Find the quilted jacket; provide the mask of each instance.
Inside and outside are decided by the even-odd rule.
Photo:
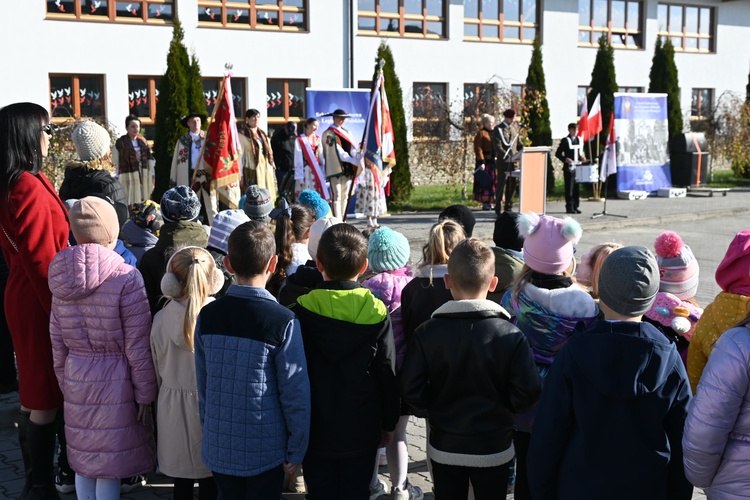
[[[706,488],[709,499],[715,500],[746,498],[750,489],[750,387],[750,329],[746,326],[731,328],[718,339],[701,378],[696,395],[689,409],[682,442],[686,477],[696,486]]]
[[[370,290],[373,295],[384,303],[390,315],[396,352],[396,365],[398,369],[401,366],[407,345],[402,319],[401,302],[402,289],[412,280],[407,266],[393,271],[383,272],[365,281],[362,285]]]
[[[157,395],[156,382],[149,341],[151,321],[147,299],[141,274],[114,252],[96,244],[82,244],[63,250],[51,262],[49,273],[49,287],[53,295],[50,327],[55,371],[63,394],[68,455],[72,470],[88,478],[121,478],[149,472],[154,467],[154,459],[151,428],[143,426],[137,420],[137,404],[151,404]]]
[[[722,291],[716,297],[712,303],[707,306],[696,326],[688,348],[687,371],[693,393],[695,393],[702,374],[715,343],[723,333],[736,325],[747,313],[747,307],[750,297]]]

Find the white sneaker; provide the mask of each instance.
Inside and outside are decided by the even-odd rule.
[[[387,494],[386,486],[380,479],[376,488],[370,488],[370,495],[369,500],[375,500],[382,496]]]
[[[391,500],[423,500],[424,496],[423,491],[418,487],[412,485],[407,481],[403,490],[397,487],[393,487],[391,494]]]

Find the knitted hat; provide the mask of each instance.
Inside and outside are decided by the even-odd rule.
[[[130,217],[134,224],[141,228],[156,234],[163,224],[163,219],[161,215],[159,205],[152,200],[148,200],[143,203],[134,203],[129,207]]]
[[[252,185],[247,188],[245,195],[246,196],[243,208],[249,219],[268,223],[270,220],[269,215],[273,208],[273,205],[269,191],[256,185]]]
[[[77,154],[81,161],[87,162],[101,158],[111,152],[111,138],[107,130],[103,127],[95,122],[90,120],[86,120],[77,127],[71,135],[71,139],[74,144]]]
[[[319,219],[312,224],[309,231],[308,251],[313,259],[315,259],[319,241],[323,233],[330,227],[334,225],[343,223],[343,221],[336,217],[326,217]]]
[[[116,244],[120,228],[118,219],[114,208],[111,204],[99,197],[88,196],[75,203],[69,212],[70,226],[75,239],[78,244],[95,243],[113,249]]]
[[[518,219],[520,215],[518,212],[511,212],[505,211],[498,216],[495,222],[493,237],[493,241],[497,247],[514,250],[519,252],[523,249],[524,237],[519,233],[518,226]]]
[[[459,223],[464,230],[466,237],[471,238],[476,221],[476,220],[472,210],[464,205],[456,204],[448,207],[441,212],[439,216],[439,221],[441,222],[446,219],[449,219]]]
[[[571,218],[558,219],[550,216],[542,215],[541,217],[534,213],[520,215],[518,219],[519,234],[526,237],[523,245],[524,261],[532,270],[546,274],[557,274],[567,269],[571,264],[574,253],[574,247],[580,239],[582,232],[580,224],[575,220]]]
[[[163,194],[160,205],[163,218],[165,222],[188,221],[195,221],[199,215],[201,206],[198,197],[192,189],[185,185],[181,185],[170,189]]]
[[[241,224],[250,220],[243,210],[235,209],[220,211],[213,220],[208,241],[208,246],[220,251],[225,254],[228,254],[228,239],[233,230]]]
[[[627,246],[614,251],[604,260],[599,276],[599,289],[600,301],[617,313],[627,316],[639,316],[649,311],[659,290],[659,270],[656,260],[653,255],[645,246]]]
[[[369,239],[368,246],[368,258],[371,270],[378,273],[386,271],[393,271],[404,267],[408,262],[411,252],[409,243],[406,237],[402,234],[384,226],[379,228],[373,232]]]
[[[729,246],[727,251],[723,259],[717,268],[715,274],[716,283],[726,292],[750,296],[750,228],[736,234]]]
[[[684,300],[695,296],[699,281],[699,266],[689,246],[685,245],[681,237],[674,232],[665,231],[656,238],[655,247],[661,278],[660,285],[660,291],[670,293]]]
[[[327,216],[331,214],[331,210],[330,206],[321,196],[317,191],[307,189],[300,192],[298,199],[298,203],[311,209],[316,216],[316,220]]]

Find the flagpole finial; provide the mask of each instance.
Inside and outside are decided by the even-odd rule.
[[[379,64],[379,68],[382,72],[382,70],[386,62],[385,60],[381,58],[379,61],[378,66]]]
[[[231,63],[225,63],[224,68],[225,66],[225,70],[230,71],[233,69],[233,64]]]

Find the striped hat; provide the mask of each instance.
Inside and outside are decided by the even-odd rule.
[[[228,238],[235,228],[244,223],[250,220],[244,211],[239,209],[220,211],[215,217],[212,223],[210,234],[208,242],[208,246],[221,252],[226,255],[228,252]]]

